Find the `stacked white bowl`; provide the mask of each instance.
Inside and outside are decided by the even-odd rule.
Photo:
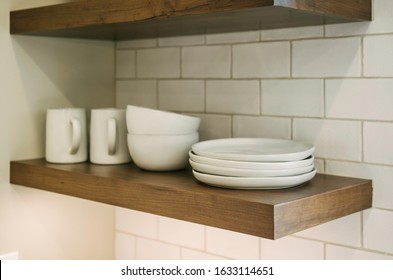
[[[192,145],[199,141],[199,135],[198,131],[200,123],[200,118],[159,110],[129,105],[127,105],[126,118],[128,134],[127,138],[129,151],[134,162],[139,168],[152,171],[169,171],[183,169],[188,165],[188,153]]]

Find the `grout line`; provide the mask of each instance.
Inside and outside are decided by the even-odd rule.
[[[322,106],[323,110],[323,118],[326,119],[327,119],[327,98],[326,91],[327,93],[326,83],[326,79],[324,79],[322,80],[323,86],[323,108]]]
[[[360,125],[360,139],[361,155],[361,162],[364,163],[365,163],[364,146],[364,136],[365,138],[364,131],[364,122],[365,121],[361,120]]]

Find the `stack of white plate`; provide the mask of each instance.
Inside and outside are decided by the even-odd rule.
[[[193,169],[193,174],[197,180],[210,185],[218,187],[238,189],[276,189],[287,188],[299,185],[312,179],[316,173],[313,156],[314,146],[307,143],[289,140],[261,138],[228,138],[200,142],[193,145],[189,153],[190,159],[190,163]]]

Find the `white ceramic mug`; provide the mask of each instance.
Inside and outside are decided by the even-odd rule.
[[[112,108],[105,108],[101,109],[92,109],[91,112],[90,135],[90,162],[97,164],[123,164],[131,161],[127,143],[126,112],[124,109]]]
[[[47,109],[46,128],[46,161],[53,163],[77,163],[86,161],[88,157],[87,152],[87,137],[86,114],[86,110],[82,108],[63,108],[59,109]]]

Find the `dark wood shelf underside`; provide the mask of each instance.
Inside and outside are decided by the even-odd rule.
[[[88,1],[79,1],[55,5],[15,11],[10,13],[10,34],[22,34],[108,40],[121,40],[141,38],[229,32],[290,27],[362,21],[369,21],[372,17],[372,0],[349,0],[345,1],[329,0],[324,1],[320,0],[311,1],[297,0],[247,0],[243,1],[233,0],[193,0],[175,1],[159,0],[155,1],[135,0],[130,1],[114,0],[92,0]]]

